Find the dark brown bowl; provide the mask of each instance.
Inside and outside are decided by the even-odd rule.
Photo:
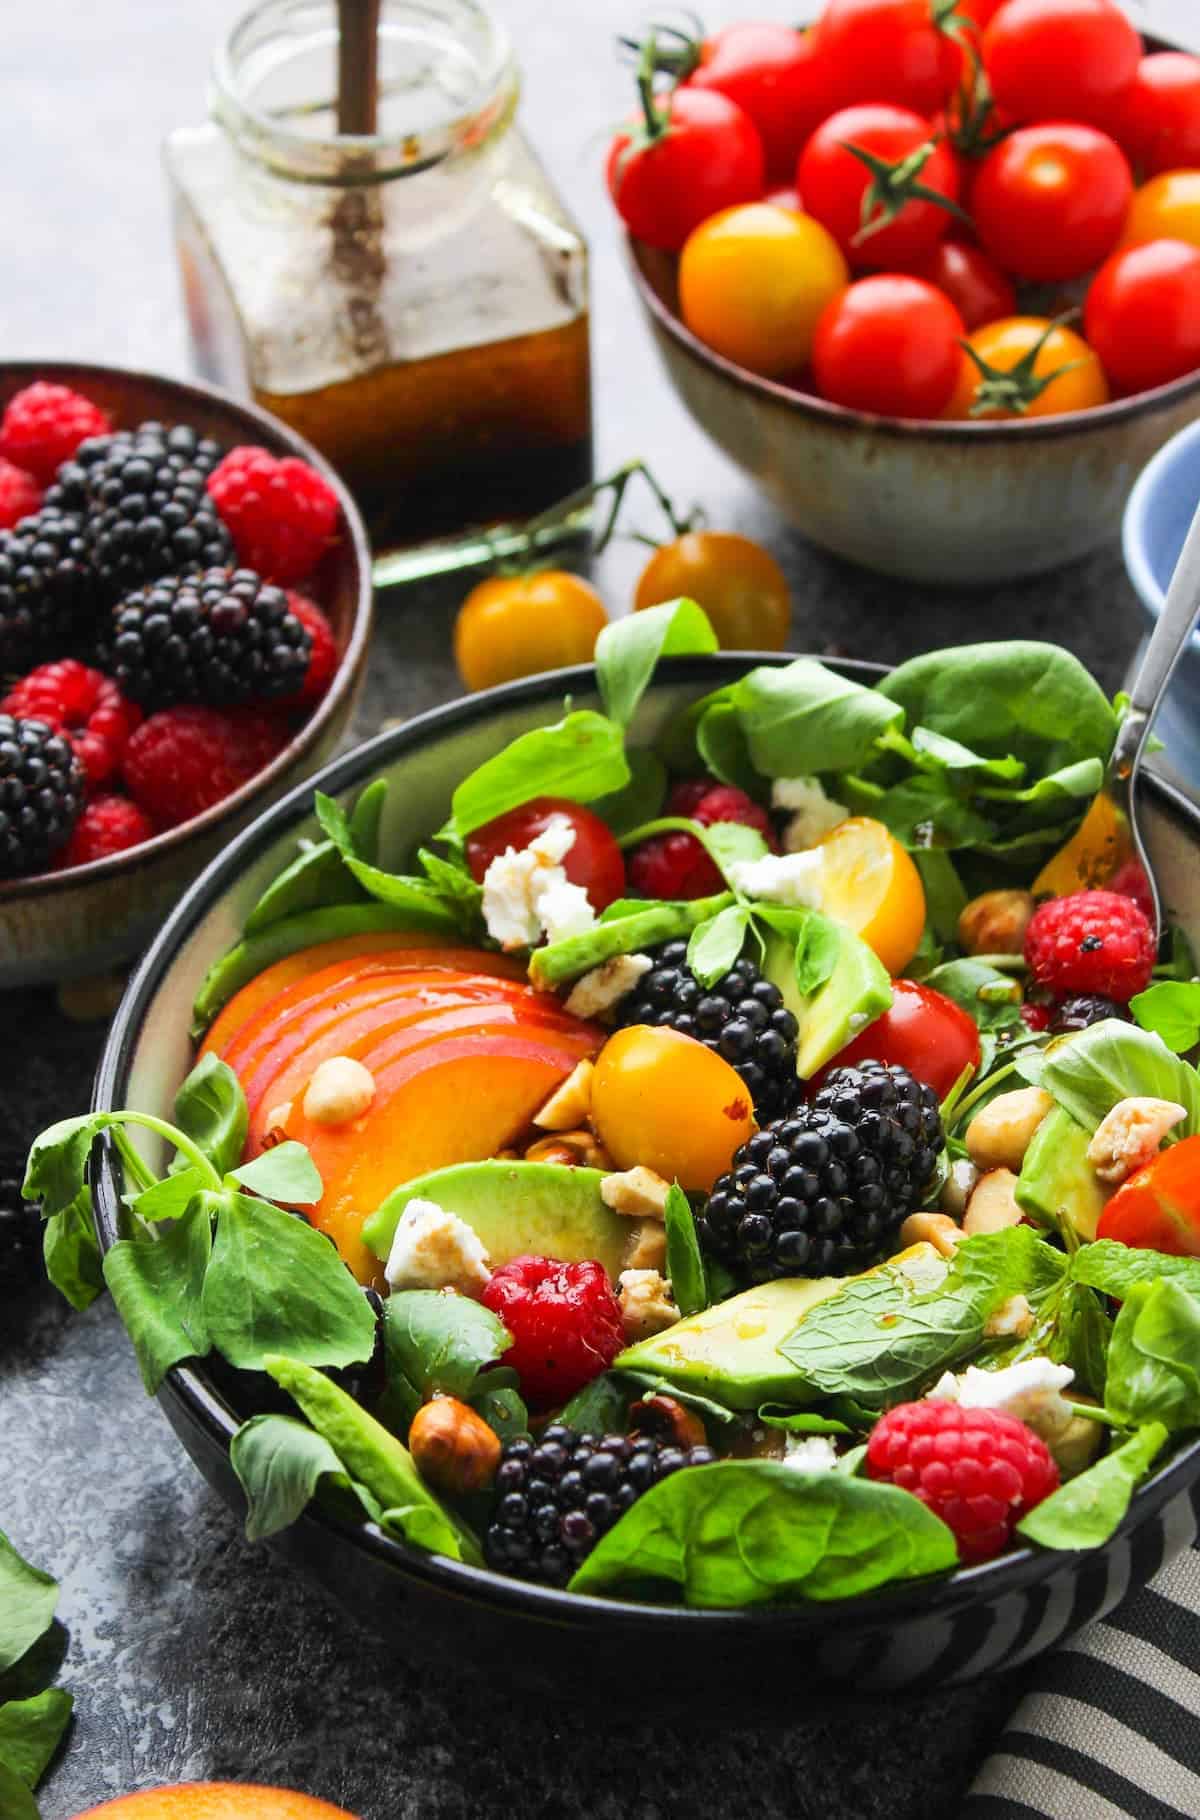
[[[0,412],[15,392],[39,378],[72,386],[94,400],[123,428],[148,420],[190,424],[229,447],[252,442],[279,456],[297,456],[318,470],[338,495],[341,534],[308,587],[331,619],[340,660],[328,692],[283,751],[253,779],[211,809],[125,853],[66,871],[0,884],[0,990],[83,977],[113,969],[138,954],[191,881],[254,816],[328,760],[346,732],[363,675],[373,612],[370,553],[365,528],[352,498],[332,468],[311,445],[264,411],[206,386],[124,369],[46,360],[0,364]]]

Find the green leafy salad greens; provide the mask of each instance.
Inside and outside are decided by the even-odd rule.
[[[0,1813],[8,1820],[37,1820],[39,1810],[34,1791],[59,1748],[71,1720],[74,1697],[54,1682],[65,1652],[66,1634],[55,1618],[60,1588],[50,1575],[23,1559],[6,1535],[0,1532]]]

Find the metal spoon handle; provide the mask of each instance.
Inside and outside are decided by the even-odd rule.
[[[1131,688],[1131,704],[1117,735],[1109,763],[1109,778],[1127,789],[1141,758],[1143,749],[1174,671],[1191,635],[1200,607],[1200,509],[1198,505],[1176,565],[1161,614]]]

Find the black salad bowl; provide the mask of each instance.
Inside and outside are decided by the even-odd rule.
[[[1020,1550],[993,1563],[832,1603],[724,1611],[584,1597],[534,1586],[414,1550],[366,1522],[350,1523],[315,1506],[273,1544],[284,1572],[298,1567],[355,1618],[437,1672],[473,1671],[564,1700],[581,1693],[656,1714],[675,1704],[728,1716],[794,1717],[797,1699],[920,1692],[1019,1665],[1101,1616],[1196,1537],[1200,1440],[1174,1451],[1137,1494],[1119,1531],[1102,1550],[1079,1554]],[[192,885],[146,955],[113,1022],[97,1076],[94,1105],[169,1115],[175,1090],[191,1066],[190,1015],[193,997],[208,965],[237,939],[246,913],[302,835],[313,835],[312,783],[305,783],[259,817]],[[328,794],[348,800],[376,774],[392,778],[382,834],[383,858],[392,864],[444,820],[456,781],[519,733],[557,717],[565,694],[581,706],[595,700],[595,673],[586,666],[514,683],[432,711],[330,763],[313,781]],[[236,1383],[201,1364],[171,1370],[158,1400],[195,1465],[237,1512],[244,1504],[228,1458],[231,1436],[244,1415]],[[1200,940],[1200,811],[1153,776],[1142,784],[1149,847],[1168,905],[1194,941]],[[784,663],[786,656],[745,653],[669,660],[642,702],[633,737],[646,741],[679,708],[758,663]],[[105,1248],[117,1238],[118,1183],[107,1157],[95,1182],[98,1225]],[[871,681],[875,666],[840,662],[832,667]]]

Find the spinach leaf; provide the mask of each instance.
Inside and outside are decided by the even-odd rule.
[[[234,1193],[222,1202],[214,1245],[202,1292],[202,1315],[212,1342],[232,1365],[245,1369],[262,1369],[268,1355],[283,1352],[295,1360],[314,1365],[341,1366],[367,1361],[374,1347],[375,1317],[365,1297],[328,1239],[305,1222],[265,1202]]]
[[[132,1342],[146,1393],[155,1395],[167,1370],[185,1358],[206,1355],[211,1346],[203,1309],[203,1286],[211,1254],[211,1214],[207,1196],[197,1195],[186,1213],[151,1237],[137,1241],[120,1240],[110,1248],[103,1260],[103,1276]]]
[[[1054,814],[1061,814],[1065,803],[1077,798],[1089,804],[1103,784],[1104,767],[1099,757],[1081,759],[1044,774],[1024,788],[1009,788],[980,786],[977,793],[981,799],[1011,806],[1044,806]]]
[[[694,929],[689,940],[687,955],[687,966],[702,986],[709,987],[731,969],[741,953],[750,916],[748,907],[740,903],[733,903]]]
[[[812,658],[801,658],[783,668],[758,667],[734,685],[733,698],[754,767],[766,777],[790,777],[857,769],[870,757],[880,734],[904,721],[903,709],[878,692],[835,674]]]
[[[838,783],[849,806],[884,822],[894,836],[909,848],[963,848],[979,846],[994,834],[992,822],[977,811],[965,797],[939,777],[915,774],[880,792],[867,790],[863,780],[848,776]]]
[[[1133,1492],[1144,1477],[1167,1438],[1167,1429],[1155,1420],[1138,1430],[1132,1437],[1034,1507],[1017,1525],[1017,1533],[1040,1546],[1062,1550],[1078,1550],[1100,1546],[1114,1534],[1126,1512]]]
[[[625,753],[630,775],[628,783],[621,789],[592,801],[591,808],[618,838],[659,814],[666,794],[667,786],[666,767],[655,752],[645,749],[631,749]]]
[[[1104,1406],[1126,1426],[1135,1427],[1149,1422],[1162,1423],[1169,1431],[1200,1427],[1200,1301],[1175,1280],[1161,1279],[1152,1283],[1134,1283],[1129,1288],[1115,1323],[1109,1350]]]
[[[503,1441],[525,1435],[530,1431],[527,1407],[516,1388],[503,1385],[494,1387],[485,1379],[484,1386],[472,1397],[472,1406]]]
[[[297,1141],[288,1140],[264,1152],[246,1164],[229,1171],[231,1178],[257,1194],[272,1200],[298,1205],[312,1205],[320,1200],[323,1192],[322,1180],[307,1148]]]
[[[465,778],[453,792],[451,829],[461,837],[537,795],[552,795],[588,803],[623,789],[630,779],[621,725],[591,710],[569,712],[560,722],[522,734]]]
[[[1125,1299],[1133,1285],[1169,1278],[1176,1280],[1192,1295],[1200,1298],[1200,1258],[1165,1254],[1111,1240],[1099,1239],[1080,1247],[1072,1259],[1071,1273],[1074,1280],[1119,1299]]]
[[[90,1189],[83,1184],[72,1202],[46,1219],[43,1237],[44,1259],[49,1280],[74,1309],[82,1313],[104,1289],[100,1248],[95,1230]]]
[[[71,1718],[73,1703],[72,1695],[61,1688],[51,1687],[27,1699],[10,1701],[0,1706],[0,1765],[19,1778],[28,1790],[33,1790],[53,1758]],[[9,1810],[4,1803],[4,1789],[0,1783],[0,1812],[8,1819]]]
[[[691,599],[682,598],[643,611],[632,613],[603,627],[595,644],[595,661],[598,685],[608,715],[621,729],[629,726],[660,657],[697,653],[712,653],[719,649],[718,639],[704,610]]]
[[[973,779],[993,779],[1010,783],[1021,778],[1026,768],[1022,761],[1010,755],[1002,757],[986,757],[957,740],[926,726],[916,725],[905,743],[911,752],[913,761],[920,769],[968,774]],[[893,736],[883,742],[886,748],[897,750],[897,743]]]
[[[1024,1029],[1021,1013],[1022,993],[1020,979],[979,958],[968,957],[950,961],[932,969],[926,976],[925,983],[951,999],[969,1013],[981,1030]]]
[[[0,1673],[14,1666],[51,1625],[57,1607],[59,1588],[53,1578],[23,1559],[4,1533],[0,1530]]]
[[[1200,981],[1155,983],[1131,999],[1130,1009],[1141,1027],[1158,1035],[1169,1048],[1177,1053],[1188,1052],[1200,1044]]]
[[[629,1378],[609,1371],[603,1373],[581,1388],[565,1405],[557,1419],[582,1434],[599,1435],[624,1432],[631,1403],[635,1400],[636,1393]]]
[[[251,1542],[265,1539],[292,1525],[315,1495],[323,1479],[356,1496],[367,1516],[377,1521],[381,1514],[379,1505],[365,1488],[351,1480],[330,1443],[305,1423],[291,1417],[273,1413],[256,1416],[240,1426],[230,1445],[230,1462],[247,1498],[246,1537]]]
[[[698,756],[704,768],[725,783],[741,789],[754,800],[761,800],[764,794],[763,781],[753,762],[740,714],[731,700],[712,701],[697,723],[695,737]]]
[[[174,1118],[178,1127],[191,1138],[219,1175],[224,1175],[240,1161],[248,1128],[248,1108],[240,1080],[233,1070],[210,1050],[200,1059],[179,1088],[174,1101]],[[171,1167],[175,1173],[192,1166],[186,1157],[177,1156]]]
[[[7,1820],[39,1820],[39,1809],[30,1790],[19,1776],[0,1760],[0,1814]]]
[[[412,1390],[418,1405],[439,1392],[469,1403],[481,1387],[479,1377],[507,1351],[511,1338],[499,1319],[481,1304],[463,1296],[432,1290],[411,1290],[394,1292],[384,1303],[384,1341],[388,1381],[402,1379]],[[506,1379],[488,1372],[489,1380],[501,1385]]]
[[[956,1565],[956,1547],[950,1530],[912,1495],[897,1488],[829,1472],[804,1472],[773,1462],[726,1461],[673,1474],[642,1496],[603,1537],[569,1583],[572,1591],[591,1593],[617,1586],[667,1581],[680,1587],[689,1606],[733,1608],[801,1598],[822,1601],[852,1596],[891,1582],[923,1576]]]
[[[957,942],[959,918],[968,901],[967,893],[948,853],[943,848],[926,848],[913,849],[912,857],[921,879],[926,901],[927,924],[939,943]]]
[[[668,1192],[665,1208],[667,1271],[676,1305],[684,1317],[697,1313],[709,1305],[704,1263],[697,1238],[693,1213],[687,1197],[677,1182],[673,1182]]]
[[[1039,1082],[1090,1133],[1122,1098],[1144,1096],[1176,1102],[1187,1110],[1187,1121],[1172,1133],[1172,1138],[1200,1133],[1200,1076],[1186,1062],[1174,1055],[1159,1036],[1114,1018],[1097,1023],[1045,1051]]]

